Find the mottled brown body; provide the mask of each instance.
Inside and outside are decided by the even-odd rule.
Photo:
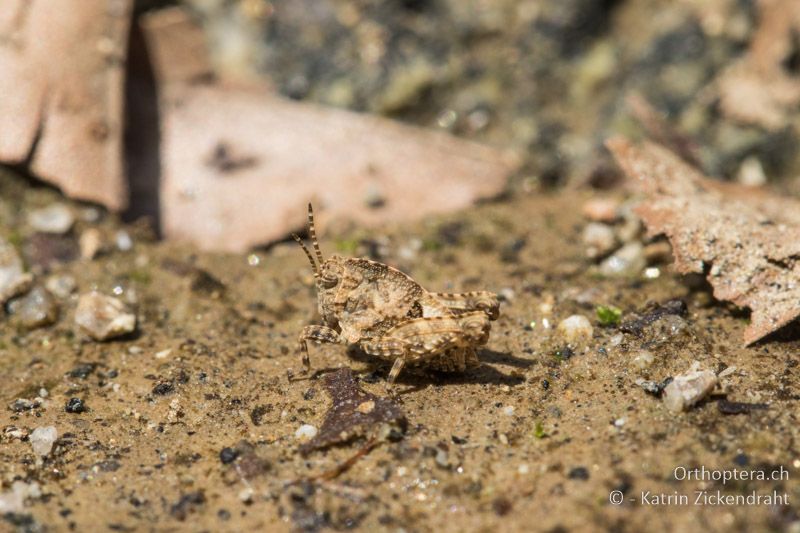
[[[316,239],[312,210],[309,204],[309,230],[317,262],[299,238],[294,237],[302,246],[313,268],[317,286],[319,312],[325,324],[305,327],[300,335],[304,369],[310,369],[307,342],[357,345],[365,352],[394,362],[388,379],[392,384],[406,363],[445,371],[460,371],[480,363],[474,350],[488,341],[491,321],[499,316],[499,303],[495,294],[483,291],[458,294],[430,293],[407,275],[392,267],[369,259],[344,257],[333,255],[324,261]]]

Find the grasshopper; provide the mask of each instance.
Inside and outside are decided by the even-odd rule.
[[[395,268],[370,259],[343,257],[336,255],[323,259],[316,235],[312,207],[308,205],[308,231],[314,251],[314,256],[298,235],[292,235],[304,251],[312,267],[318,295],[318,308],[324,324],[305,326],[299,336],[304,372],[310,372],[308,342],[358,346],[365,353],[393,362],[388,378],[389,385],[393,384],[406,364],[456,373],[480,365],[475,349],[487,343],[492,321],[499,317],[499,301],[496,295],[487,291],[480,291],[454,294],[429,292],[409,276]]]

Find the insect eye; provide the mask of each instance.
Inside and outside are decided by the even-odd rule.
[[[338,281],[338,277],[330,275],[326,276],[322,276],[320,279],[320,284],[325,288],[331,288],[337,285]]]

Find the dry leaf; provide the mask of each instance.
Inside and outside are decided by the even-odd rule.
[[[621,137],[607,141],[607,145],[626,174],[639,182],[648,197],[637,209],[652,235],[665,233],[672,244],[676,270],[682,273],[705,273],[714,290],[715,297],[752,310],[751,322],[745,330],[744,343],[748,345],[779,329],[800,315],[800,201],[776,197],[765,192],[709,180],[670,151],[656,144],[648,143],[636,146]]]
[[[152,52],[162,100],[160,107],[163,121],[160,198],[162,227],[165,237],[195,242],[201,248],[239,252],[256,245],[280,239],[304,225],[304,207],[311,199],[323,218],[344,217],[365,224],[414,219],[429,214],[467,207],[476,199],[499,195],[516,163],[502,152],[440,132],[433,132],[377,117],[287,100],[271,93],[268,86],[194,82],[208,67],[193,58],[177,76],[170,67],[184,52],[188,42],[194,50],[202,49],[203,36],[180,12],[173,10],[145,16],[143,24]]]
[[[313,439],[302,445],[300,449],[303,454],[307,454],[314,450],[348,442],[352,439],[374,433],[381,427],[394,427],[401,431],[405,431],[406,419],[401,408],[388,398],[382,398],[361,390],[350,368],[342,368],[327,376],[323,382],[332,400],[332,406],[326,414],[325,419],[319,432]]]
[[[123,170],[123,88],[125,59],[132,0],[4,0],[0,13],[0,105],[0,161],[13,164],[26,163],[34,175],[59,187],[69,196],[102,203],[113,209],[123,209],[127,202],[127,190]]]

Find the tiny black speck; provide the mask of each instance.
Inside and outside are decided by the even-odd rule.
[[[238,457],[239,453],[238,451],[233,449],[234,448],[226,447],[221,450],[219,455],[220,459],[223,464],[227,464],[231,463]]]
[[[585,467],[579,466],[571,469],[568,475],[568,479],[582,480],[584,481],[589,479],[589,472]]]

